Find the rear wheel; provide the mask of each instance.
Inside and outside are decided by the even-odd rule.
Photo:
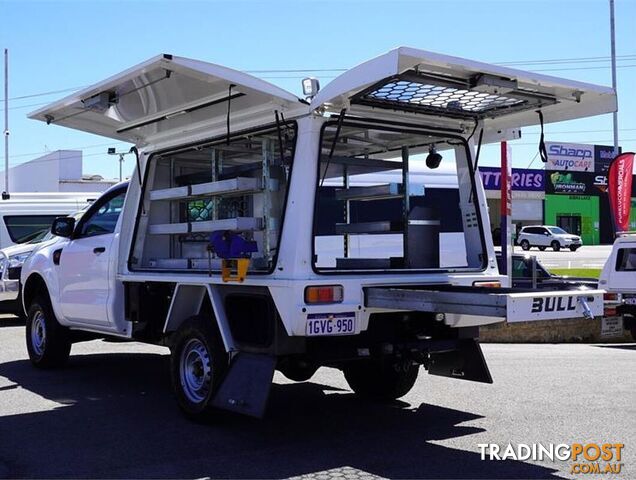
[[[343,369],[346,380],[353,391],[361,397],[383,401],[391,401],[406,395],[412,388],[416,382],[419,371],[419,365],[408,362],[394,362],[383,360],[368,360],[351,363]]]
[[[546,247],[544,246],[540,246],[537,248],[541,251],[545,251],[546,249]]]
[[[559,251],[561,247],[559,242],[555,240],[551,244],[552,249],[555,251]]]
[[[197,315],[185,320],[174,336],[171,348],[171,379],[175,395],[179,406],[185,415],[195,420],[205,419],[213,410],[211,402],[228,368],[228,357],[213,319],[202,315]]]
[[[26,322],[26,339],[27,349],[31,363],[38,368],[54,368],[63,365],[68,359],[72,344],[70,340],[68,329],[59,324],[54,314],[48,297],[42,295],[35,298],[29,307]]]
[[[520,247],[521,245],[522,250],[527,251],[530,249],[530,245],[528,241],[524,239],[520,243]]]

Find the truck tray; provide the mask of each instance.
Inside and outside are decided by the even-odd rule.
[[[508,323],[517,322],[585,317],[590,319],[603,313],[603,290],[540,291],[509,288],[493,288],[445,285],[409,285],[405,286],[364,287],[365,307],[399,310],[507,318]]]

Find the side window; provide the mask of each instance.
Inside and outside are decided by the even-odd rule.
[[[636,271],[636,248],[622,248],[617,251],[616,271]]]
[[[80,237],[86,237],[99,235],[113,233],[115,229],[117,221],[122,209],[126,192],[124,191],[98,207],[86,221],[81,224]]]
[[[545,228],[539,228],[537,233],[541,234],[542,235],[550,235],[550,232]]]

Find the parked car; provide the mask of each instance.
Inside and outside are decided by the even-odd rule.
[[[60,238],[52,234],[50,227],[43,229],[31,235],[31,239],[27,242],[9,246],[0,250],[0,312],[12,314],[22,317],[25,316],[22,304],[20,292],[20,278],[22,266],[28,257],[39,247],[54,242]],[[79,220],[87,207],[76,213],[69,216]]]
[[[537,247],[543,252],[547,247],[551,247],[554,251],[558,251],[562,248],[568,248],[573,252],[582,246],[582,242],[581,237],[569,233],[557,226],[542,226],[537,225],[533,226],[525,226],[521,229],[517,240],[522,249],[526,251],[533,247]]]
[[[550,290],[597,289],[598,280],[593,278],[562,276],[551,273],[535,258],[529,255],[515,254],[512,257],[512,286],[516,288],[533,288]],[[500,271],[503,271],[502,266],[503,259],[501,253],[497,252],[497,261]],[[535,263],[535,272],[536,284],[533,280],[533,260]]]
[[[601,272],[599,280],[599,286],[606,291],[605,298],[605,310],[612,309],[615,315],[622,318],[624,329],[631,331],[632,336],[636,341],[636,231],[619,235],[613,244],[613,248]]]
[[[11,193],[8,197],[0,199],[0,248],[5,248],[14,245],[26,243],[38,237],[45,232],[49,230],[54,218],[71,214],[87,206],[99,196],[100,192],[63,192],[45,193],[37,192],[35,193]]]

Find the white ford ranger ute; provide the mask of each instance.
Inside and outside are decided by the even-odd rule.
[[[65,239],[35,252],[24,264],[21,276],[27,320],[27,344],[32,363],[40,368],[58,366],[68,358],[72,342],[93,337],[113,337],[167,346],[171,351],[171,377],[178,404],[187,415],[197,418],[218,407],[260,417],[264,411],[275,368],[297,382],[309,379],[320,365],[340,368],[355,394],[382,400],[399,398],[411,389],[422,365],[430,374],[488,383],[493,382],[478,343],[479,326],[502,321],[514,322],[592,316],[603,312],[602,291],[519,291],[508,288],[498,269],[491,237],[485,195],[477,169],[480,144],[518,138],[522,126],[608,113],[617,109],[614,90],[402,47],[348,70],[317,93],[315,81],[305,81],[306,100],[252,76],[221,66],[163,54],[30,114],[31,118],[136,144],[137,164],[126,194],[116,187],[100,198],[77,224],[71,219],[57,219],[51,231]],[[455,176],[458,188],[448,193],[413,182],[409,172],[441,168]],[[392,183],[370,181],[384,172],[398,180]]]

